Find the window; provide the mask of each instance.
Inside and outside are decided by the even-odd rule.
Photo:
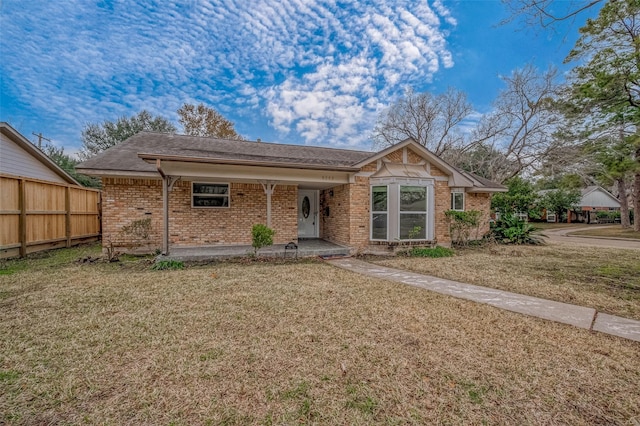
[[[399,239],[413,239],[426,239],[427,200],[427,188],[423,186],[400,186],[399,227]]]
[[[229,208],[229,184],[209,183],[198,183],[192,182],[192,207]]]
[[[371,192],[371,240],[386,240],[388,236],[388,186],[373,186]]]
[[[451,195],[451,210],[465,211],[464,210],[464,192],[452,192]]]

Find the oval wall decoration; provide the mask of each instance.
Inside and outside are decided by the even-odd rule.
[[[302,201],[302,212],[303,216],[305,219],[309,217],[310,209],[310,201],[308,197],[309,196],[305,196]]]

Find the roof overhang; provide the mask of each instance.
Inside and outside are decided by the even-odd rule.
[[[140,158],[151,164],[154,164],[157,171],[152,174],[156,177],[165,176],[181,177],[186,180],[216,181],[223,180],[244,183],[254,183],[262,181],[269,181],[302,186],[309,188],[322,189],[353,182],[353,176],[358,169],[348,167],[328,168],[323,165],[316,167],[308,167],[296,166],[292,164],[278,165],[268,162],[253,162],[187,158],[182,157],[139,154]]]
[[[155,163],[157,159],[163,161],[163,163],[176,162],[190,164],[229,165],[285,169],[308,170],[334,171],[349,172],[355,172],[359,171],[359,167],[347,166],[341,166],[321,164],[298,163],[292,162],[280,162],[252,160],[230,159],[202,157],[193,157],[139,153],[138,157],[150,163]]]

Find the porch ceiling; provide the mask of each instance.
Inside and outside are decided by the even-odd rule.
[[[323,189],[350,182],[353,178],[354,173],[346,171],[302,169],[229,164],[199,163],[162,160],[156,160],[160,173],[169,176],[179,176],[187,180],[201,180],[205,181],[226,180],[241,182],[254,183],[260,181],[271,181],[288,184],[296,184],[303,188],[316,189]]]

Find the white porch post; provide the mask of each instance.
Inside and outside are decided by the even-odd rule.
[[[261,184],[265,192],[266,196],[266,226],[271,228],[271,209],[272,195],[275,188],[277,184],[271,181],[262,182],[261,180]]]

